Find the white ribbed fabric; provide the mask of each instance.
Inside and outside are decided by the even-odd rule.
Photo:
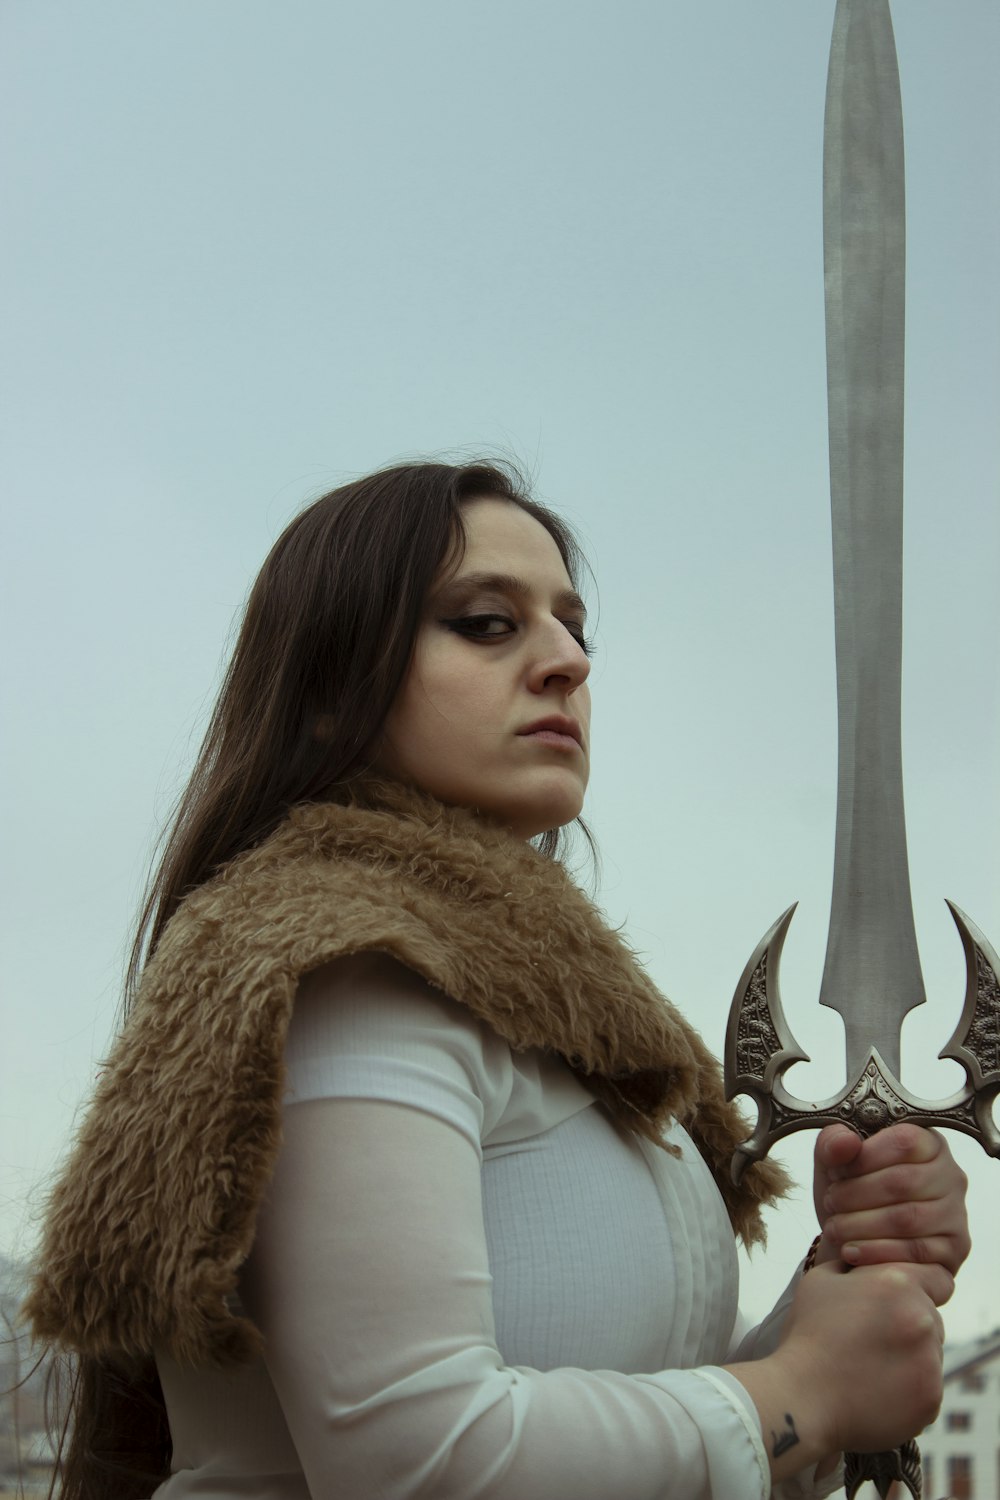
[[[712,1177],[684,1131],[672,1128],[680,1160],[620,1129],[556,1054],[513,1052],[487,1025],[387,957],[363,954],[307,976],[300,987],[287,1046],[286,1139],[242,1282],[243,1300],[268,1342],[264,1361],[232,1372],[184,1371],[164,1356],[157,1358],[174,1440],[174,1476],[156,1491],[157,1500],[306,1500],[740,1500],[768,1496],[768,1471],[756,1410],[741,1384],[718,1366],[733,1357],[738,1267],[731,1230]],[[744,1341],[741,1357],[768,1352],[777,1338],[781,1313],[765,1332]],[[805,1475],[784,1496],[826,1494]]]

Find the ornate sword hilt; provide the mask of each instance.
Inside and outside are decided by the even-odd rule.
[[[797,1130],[841,1122],[865,1138],[890,1125],[909,1120],[927,1126],[945,1126],[973,1136],[991,1156],[1000,1157],[1000,1133],[991,1111],[1000,1087],[1000,960],[981,932],[950,900],[948,905],[962,941],[967,975],[964,1007],[954,1033],[938,1056],[961,1063],[966,1075],[965,1087],[940,1102],[914,1097],[886,1065],[877,1047],[872,1048],[862,1069],[839,1094],[813,1104],[794,1097],[783,1087],[782,1076],[795,1062],[811,1060],[790,1032],[780,1001],[779,966],[783,944],[796,906],[789,907],[764,936],[747,964],[734,995],[727,1031],[724,1063],[727,1098],[748,1094],[757,1105],[758,1119],[752,1135],[734,1153],[731,1169],[734,1182],[739,1182],[748,1164],[765,1157],[775,1141]],[[864,1481],[871,1480],[884,1500],[894,1482],[904,1483],[916,1500],[921,1494],[920,1459],[915,1441],[891,1453],[846,1455],[845,1490],[850,1500]]]
[[[781,951],[796,905],[789,907],[761,940],[743,972],[732,1003],[725,1044],[726,1098],[747,1093],[758,1106],[758,1121],[751,1137],[736,1150],[731,1168],[734,1181],[738,1182],[749,1162],[763,1158],[776,1140],[797,1130],[841,1122],[865,1138],[888,1125],[910,1120],[929,1126],[947,1126],[975,1137],[990,1155],[1000,1156],[1000,1132],[993,1118],[992,1104],[1000,1089],[1000,961],[982,933],[950,900],[948,905],[962,941],[966,961],[967,983],[964,1007],[955,1032],[938,1056],[961,1063],[967,1076],[964,1089],[936,1103],[917,1098],[906,1089],[873,1046],[863,1069],[839,1094],[813,1104],[793,1097],[784,1087],[781,1076],[796,1061],[811,1061],[790,1032],[780,1001],[779,970]]]

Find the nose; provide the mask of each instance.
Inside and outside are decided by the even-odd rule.
[[[558,620],[553,619],[542,628],[538,638],[537,650],[529,670],[529,685],[533,691],[540,692],[552,685],[559,685],[569,694],[585,683],[589,675],[591,664],[582,646]]]

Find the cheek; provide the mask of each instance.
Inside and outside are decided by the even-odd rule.
[[[420,665],[413,681],[426,716],[430,714],[474,735],[477,726],[497,714],[496,691],[489,672],[465,651],[430,653]]]
[[[440,659],[415,665],[393,710],[388,725],[391,740],[408,759],[439,761],[448,759],[452,751],[466,757],[482,722],[484,713],[482,685]]]

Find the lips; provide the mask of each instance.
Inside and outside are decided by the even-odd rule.
[[[552,715],[539,720],[518,731],[518,736],[529,736],[539,734],[550,734],[572,739],[578,745],[582,745],[582,738],[580,726],[575,720],[566,716]]]

